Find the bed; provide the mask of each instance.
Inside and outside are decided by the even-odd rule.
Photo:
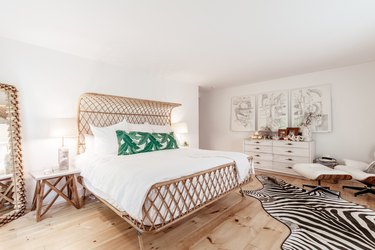
[[[142,234],[148,232],[158,232],[181,220],[232,192],[240,188],[251,181],[253,172],[251,158],[248,158],[241,153],[213,151],[183,148],[123,156],[111,155],[90,155],[84,152],[86,148],[85,136],[92,134],[90,126],[105,127],[121,122],[125,119],[128,123],[140,124],[147,123],[155,125],[171,125],[171,111],[181,104],[155,101],[124,97],[91,93],[87,93],[80,96],[78,111],[78,155],[77,166],[82,170],[81,175],[78,179],[81,184],[137,230],[140,248],[143,249]]]

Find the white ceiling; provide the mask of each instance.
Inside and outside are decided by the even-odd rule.
[[[0,36],[124,67],[128,70],[132,70],[155,74],[166,79],[193,83],[208,87],[229,86],[322,70],[375,60],[375,0],[369,0],[225,0],[148,0],[44,0],[0,0]]]

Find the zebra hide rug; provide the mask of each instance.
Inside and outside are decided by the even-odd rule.
[[[375,212],[362,206],[347,201],[325,193],[307,194],[303,189],[296,187],[281,180],[265,176],[256,176],[263,185],[263,189],[252,191],[245,190],[244,194],[258,199],[261,203],[266,212],[289,227],[291,232],[289,236],[283,243],[282,248],[287,250],[292,249],[362,249],[375,250]]]

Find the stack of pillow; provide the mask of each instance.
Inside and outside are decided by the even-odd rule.
[[[168,125],[163,126],[146,123],[142,124],[137,124],[129,123],[125,120],[121,122],[107,127],[97,127],[90,125],[93,136],[89,135],[85,135],[86,152],[101,154],[110,154],[127,155],[148,152],[159,150],[173,149],[177,149],[178,145],[171,127]]]

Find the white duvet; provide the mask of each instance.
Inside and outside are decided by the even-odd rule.
[[[137,220],[142,221],[142,206],[146,196],[151,186],[156,183],[173,179],[189,175],[221,165],[235,161],[238,172],[240,183],[247,177],[249,173],[255,173],[245,154],[236,152],[213,151],[196,149],[185,149],[167,150],[123,156],[111,155],[101,155],[86,153],[78,156],[76,160],[76,166],[81,169],[81,176],[83,176],[85,183],[92,192],[104,199],[119,210],[124,211]]]

